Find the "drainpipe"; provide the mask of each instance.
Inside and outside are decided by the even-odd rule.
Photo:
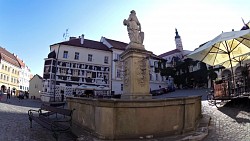
[[[110,70],[111,74],[110,77],[111,75],[110,79],[111,77],[110,81],[111,79],[110,83],[111,81],[110,86],[110,90],[111,88],[110,95],[112,94],[112,89],[113,75],[113,51],[111,51],[111,66]]]

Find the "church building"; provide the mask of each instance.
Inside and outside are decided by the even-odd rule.
[[[181,60],[188,54],[192,52],[191,51],[185,50],[183,50],[183,47],[181,38],[176,28],[175,30],[175,34],[176,32],[175,39],[176,49],[169,51],[159,55],[159,57],[161,57],[165,59],[166,61],[167,59],[167,67],[173,67],[173,62],[177,60],[173,60],[176,58],[177,58]]]

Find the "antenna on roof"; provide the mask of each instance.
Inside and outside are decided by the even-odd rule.
[[[68,37],[68,28],[67,28],[65,33],[63,33],[63,37],[64,41],[66,41]]]
[[[243,24],[246,25],[246,24],[243,18],[241,17]]]

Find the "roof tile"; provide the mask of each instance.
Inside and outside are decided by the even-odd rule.
[[[81,47],[95,49],[100,50],[111,51],[110,49],[100,42],[86,39],[84,39],[84,43],[82,45],[81,43],[81,39],[79,38],[75,39],[74,39],[67,41],[59,43],[56,44],[68,45],[72,46]]]

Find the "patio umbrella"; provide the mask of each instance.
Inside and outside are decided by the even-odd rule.
[[[250,53],[250,28],[246,30],[227,32],[221,33],[221,34],[212,40],[204,44],[204,45],[190,53],[187,57],[190,58],[204,62],[212,66],[218,65],[223,63],[227,61],[229,61],[231,67],[231,71],[233,75],[232,57],[233,58],[249,53]],[[233,78],[233,82],[234,84],[234,80]]]
[[[241,66],[244,60],[245,61],[250,59],[250,54],[245,54],[247,55],[244,55],[232,58],[231,61],[231,65],[229,60],[221,64],[223,66],[226,68],[230,68],[232,63],[232,67],[234,67],[239,64]]]

